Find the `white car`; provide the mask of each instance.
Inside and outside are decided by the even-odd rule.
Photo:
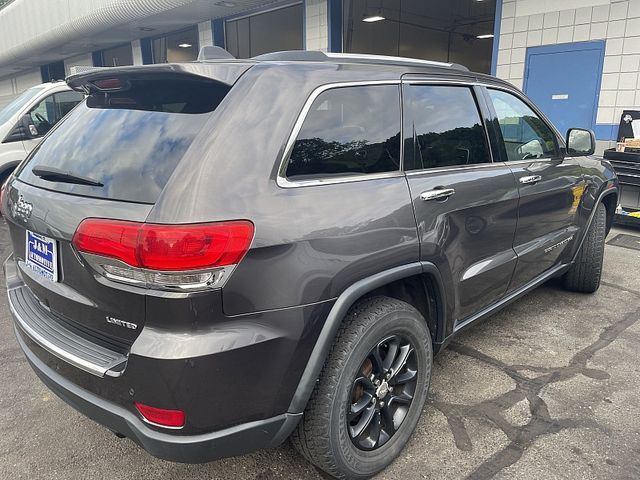
[[[84,97],[82,93],[71,90],[64,82],[51,82],[32,87],[25,91],[0,111],[0,184],[4,183],[13,170],[41,140],[46,133],[77,104],[82,101]]]

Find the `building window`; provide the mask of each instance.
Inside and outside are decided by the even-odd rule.
[[[41,66],[41,71],[42,81],[46,82],[58,80],[64,80],[66,76],[64,63],[63,61],[55,62]]]
[[[297,4],[234,20],[228,20],[225,24],[225,39],[226,49],[237,58],[248,58],[270,52],[286,50],[300,50],[304,48],[303,33],[303,4]]]
[[[474,71],[489,73],[491,68],[496,0],[461,0],[454,2],[445,2],[441,0],[344,0],[343,20],[343,46],[345,52],[401,56],[462,64]]]
[[[198,40],[198,33],[197,26],[189,29],[169,34],[152,40],[152,45],[153,63],[173,63],[190,62],[196,60],[198,56],[199,47]]]
[[[133,61],[132,48],[130,43],[104,50],[101,52],[102,66],[108,67],[123,66],[133,65]]]

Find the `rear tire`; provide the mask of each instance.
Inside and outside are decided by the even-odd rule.
[[[603,264],[606,232],[606,208],[604,204],[600,203],[596,208],[596,212],[574,264],[564,276],[564,285],[566,289],[577,292],[588,293],[593,293],[598,290],[600,284]]]
[[[291,438],[293,446],[309,461],[332,476],[341,479],[361,479],[368,478],[388,466],[400,453],[414,431],[426,400],[432,368],[432,341],[426,321],[418,311],[407,303],[387,297],[375,297],[356,304],[348,313],[340,329],[300,423]],[[392,368],[385,368],[387,360]]]
[[[5,181],[6,182],[13,171],[15,169],[11,168],[1,173],[0,174],[0,186],[4,185]]]

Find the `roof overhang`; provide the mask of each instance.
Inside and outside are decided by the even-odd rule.
[[[44,64],[122,44],[140,38],[157,36],[211,19],[225,17],[280,3],[275,0],[231,0],[224,2],[213,0],[149,0],[143,1],[93,0],[15,0],[0,10],[0,78],[38,67]]]

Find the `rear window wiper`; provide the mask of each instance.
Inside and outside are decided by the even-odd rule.
[[[56,168],[40,165],[36,165],[31,170],[33,174],[43,179],[43,180],[92,186],[103,187],[104,184],[91,178],[73,174]]]

